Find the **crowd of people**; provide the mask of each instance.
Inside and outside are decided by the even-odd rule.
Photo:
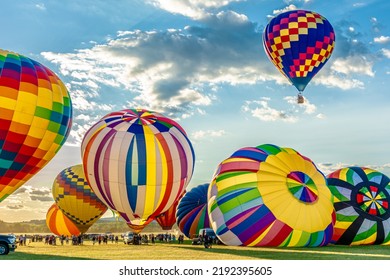
[[[43,235],[30,235],[22,234],[17,237],[18,242],[19,246],[26,246],[32,242],[44,242],[45,245],[83,245],[84,240],[91,241],[93,245],[97,244],[98,245],[112,243],[118,243],[123,240],[123,235],[117,235],[110,233],[104,234],[83,234],[79,235],[67,236],[63,235],[59,236],[51,234]],[[162,233],[156,234],[152,233],[148,234],[134,234],[132,244],[137,245],[145,244],[152,243],[150,244],[161,243],[173,243],[184,244],[184,235],[180,233],[177,237],[175,234],[166,232],[168,233]]]

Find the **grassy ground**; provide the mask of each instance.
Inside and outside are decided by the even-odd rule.
[[[219,245],[215,245],[210,249],[206,249],[202,246],[196,245],[191,245],[188,240],[183,244],[172,244],[162,243],[138,245],[126,245],[122,242],[97,245],[93,245],[91,241],[84,241],[84,244],[75,246],[70,244],[58,245],[46,245],[42,242],[37,242],[31,243],[26,246],[19,246],[14,253],[4,256],[0,256],[0,260],[96,260],[100,259],[113,260],[220,260],[248,260],[252,259],[291,260],[390,260],[390,247],[377,245],[367,246],[336,246],[332,245],[319,248],[264,248],[242,247]]]

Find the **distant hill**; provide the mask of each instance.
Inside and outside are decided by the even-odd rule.
[[[11,223],[5,222],[0,220],[0,233],[24,233],[49,234],[50,232],[46,224],[46,220],[35,220],[19,222]],[[104,233],[108,232],[117,233],[123,233],[130,230],[125,221],[121,218],[118,219],[111,217],[107,218],[101,218],[94,224],[90,227],[87,233]],[[148,224],[142,232],[148,233],[149,232],[164,232],[156,221],[152,221],[149,225]],[[177,224],[176,226],[175,224],[172,230],[178,230]]]

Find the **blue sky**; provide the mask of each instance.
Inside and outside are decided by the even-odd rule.
[[[293,148],[313,160],[325,174],[338,168],[351,165],[369,166],[390,176],[389,86],[390,70],[390,19],[386,13],[390,10],[390,2],[383,0],[354,1],[350,0],[328,1],[313,0],[295,1],[255,0],[120,0],[48,1],[16,0],[3,2],[0,23],[3,28],[0,48],[17,52],[43,63],[57,73],[66,84],[72,98],[74,113],[74,124],[66,145],[46,167],[0,205],[0,220],[15,221],[45,218],[47,210],[52,203],[51,186],[56,175],[66,167],[81,163],[80,143],[86,130],[103,115],[120,109],[139,107],[157,111],[173,118],[183,126],[193,143],[196,159],[194,175],[189,187],[209,182],[217,165],[239,148],[269,143]],[[287,9],[304,9],[316,11],[326,17],[334,27],[336,35],[335,50],[327,64],[305,89],[306,104],[296,105],[296,90],[276,69],[266,56],[262,44],[262,31],[272,16]]]

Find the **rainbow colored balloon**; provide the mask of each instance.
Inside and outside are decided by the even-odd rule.
[[[120,214],[129,225],[141,226],[169,209],[183,193],[192,176],[194,167],[194,152],[191,144],[183,128],[173,120],[158,113],[141,109],[128,109],[108,114],[90,128],[85,135],[82,144],[82,158],[87,179],[95,193],[106,205]]]
[[[69,236],[76,235],[77,237],[80,233],[80,231],[74,223],[68,218],[62,212],[55,203],[49,208],[49,209],[46,216],[46,224],[51,232],[56,235],[62,236],[60,235]]]
[[[69,94],[64,84],[51,70],[39,63],[24,56],[0,49],[0,202],[5,199],[47,164],[59,150],[66,140],[71,128],[72,120],[72,108]]]
[[[361,167],[348,167],[337,170],[327,176],[328,185],[334,197],[334,206],[336,210],[336,220],[332,239],[332,243],[344,245],[357,245],[386,244],[390,244],[390,212],[389,208],[390,200],[390,179],[385,175],[378,171],[369,168]]]
[[[208,215],[207,204],[207,194],[209,183],[203,184],[193,188],[185,194],[178,204],[176,214],[177,223],[181,232],[186,236],[190,238],[199,233],[199,230],[203,228],[210,228],[210,224]]]
[[[71,166],[61,171],[54,180],[52,188],[52,192],[55,202],[59,208],[79,229],[84,234],[108,209],[106,205],[98,198],[91,188],[86,180],[82,164],[79,165]]]
[[[274,145],[266,144],[261,146],[243,148],[236,151],[231,156],[220,163],[215,173],[208,192],[208,207],[210,222],[215,233],[222,242],[227,245],[260,246],[280,246],[284,247],[299,246],[323,246],[328,244],[331,240],[335,215],[333,205],[332,195],[327,186],[325,176],[320,172],[312,161],[291,148],[282,148]]]
[[[335,43],[335,34],[333,28],[327,19],[315,12],[302,10],[294,10],[278,14],[267,25],[263,33],[263,43],[266,53],[271,61],[284,76],[297,88],[299,92],[302,92],[311,80],[327,62],[333,51]]]

